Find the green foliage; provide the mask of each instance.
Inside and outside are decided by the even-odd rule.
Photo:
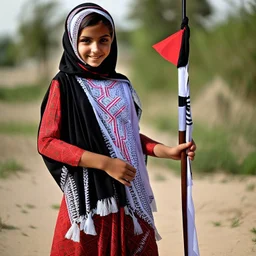
[[[232,151],[231,144],[230,142],[232,138],[228,131],[219,128],[209,129],[204,127],[197,124],[195,128],[193,133],[193,137],[197,144],[197,150],[196,157],[193,163],[193,170],[201,172],[214,172],[222,170],[226,172],[235,174],[239,173],[247,174],[242,172],[238,162],[237,158]],[[177,126],[177,121],[163,113],[153,118],[152,123],[157,129],[170,133],[176,134],[178,129]],[[176,170],[180,170],[180,165],[178,161],[171,161],[163,161],[164,165],[165,165],[172,169]]]
[[[201,82],[197,76],[203,76],[210,79],[217,74],[221,75],[230,86],[231,90],[247,99],[255,100],[256,96],[256,89],[255,85],[256,81],[255,71],[256,67],[256,47],[255,43],[256,31],[255,25],[256,19],[256,4],[251,7],[250,12],[242,9],[237,11],[234,15],[229,17],[225,23],[220,24],[208,31],[194,31],[191,37],[191,55],[190,57],[193,68],[198,75],[195,76],[193,80],[197,83],[197,81]],[[200,47],[195,47],[197,45]]]
[[[227,146],[228,144],[226,140],[222,141],[223,140],[219,140],[214,142],[209,146],[209,140],[207,143],[209,147],[208,148],[202,148],[197,150],[197,154],[196,159],[193,164],[195,170],[203,172],[207,172],[224,171],[229,173],[238,174],[239,168],[239,166],[237,162],[237,159],[231,151]]]
[[[158,113],[160,114],[151,118],[153,119],[151,119],[157,129],[160,130],[168,132],[176,133],[176,132],[178,129],[178,124],[177,119],[174,119],[174,117],[168,117],[163,113]]]
[[[35,209],[37,207],[35,205],[29,204],[24,205],[29,209]]]
[[[250,230],[253,234],[255,234],[256,236],[256,228],[255,227]]]
[[[0,50],[1,48],[0,55],[0,66],[13,66],[16,64],[17,60],[17,58],[18,50],[14,41],[10,36],[2,36],[0,39]]]
[[[51,205],[51,208],[55,210],[59,210],[60,209],[60,205],[58,204],[55,204]]]
[[[131,32],[126,30],[121,29],[117,29],[117,38],[119,46],[120,48],[120,44],[125,46],[128,47],[131,45]]]
[[[19,28],[19,32],[21,39],[21,46],[20,44],[21,53],[25,57],[29,58],[33,58],[44,65],[44,70],[42,70],[43,75],[47,75],[48,70],[47,63],[51,53],[51,50],[56,48],[59,42],[60,28],[64,23],[64,18],[58,18],[56,21],[56,17],[60,17],[56,15],[57,11],[60,15],[60,6],[58,1],[50,1],[46,2],[29,0],[24,6],[22,12],[20,16]]]
[[[250,153],[244,160],[241,166],[241,170],[243,174],[256,175],[256,151],[251,153]]]
[[[235,228],[240,226],[241,224],[241,220],[238,218],[233,218],[231,221],[231,228]]]
[[[255,184],[251,183],[252,184],[248,184],[246,187],[246,191],[251,192],[253,192],[256,186]]]
[[[16,102],[14,103],[21,102],[28,102],[37,100],[42,98],[42,97],[45,92],[45,87],[38,85],[18,85],[14,88],[2,87],[1,85],[0,90],[0,101],[11,102]]]
[[[163,175],[159,173],[158,173],[154,175],[154,180],[160,182],[162,182],[166,180],[166,177]]]
[[[215,227],[219,227],[222,226],[221,222],[219,221],[213,221],[212,223]]]
[[[8,122],[0,122],[0,134],[17,135],[17,134],[28,135],[36,135],[38,129],[38,125],[36,124],[26,123]]]
[[[16,174],[20,171],[24,171],[24,170],[23,166],[18,163],[15,160],[11,159],[10,160],[4,161],[0,161],[0,180],[1,178],[3,179],[7,178],[11,175]]]
[[[139,1],[134,1],[133,6],[133,10],[129,17],[136,21],[137,21],[138,25],[151,32],[151,33],[160,35],[161,33],[165,33],[167,36],[170,32],[170,30],[179,28],[181,22],[182,12],[182,2],[179,0],[167,1],[169,0],[141,0]],[[187,15],[194,26],[203,26],[203,19],[209,16],[212,12],[211,8],[208,1],[202,0],[192,0],[187,2]]]
[[[20,228],[15,227],[15,226],[4,223],[1,217],[0,218],[0,231],[1,233],[3,229],[8,230],[16,230]]]
[[[232,147],[230,142],[231,136],[228,131],[219,128],[209,129],[203,127],[198,124],[194,128],[193,136],[198,146],[196,159],[193,163],[193,167],[198,171],[203,172],[212,172],[221,170],[226,172],[235,174],[239,172],[239,166],[237,158],[232,151]]]

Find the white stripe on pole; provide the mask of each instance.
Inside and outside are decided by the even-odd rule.
[[[178,111],[179,119],[179,131],[185,131],[186,129],[186,108],[184,107],[179,107],[178,109],[179,113]]]
[[[193,200],[192,195],[192,189],[193,183],[191,173],[191,164],[189,159],[187,157],[187,215],[188,231],[187,229],[188,235],[188,256],[200,256],[198,245],[197,234],[195,224],[195,213]],[[184,97],[189,97],[190,95],[188,68],[188,64],[186,67],[182,67],[178,68],[178,72],[179,96]],[[182,131],[186,130],[186,142],[192,141],[192,131],[193,127],[191,122],[191,125],[186,125],[186,110],[187,111],[185,107],[179,107],[179,130]],[[192,122],[191,107],[189,112],[187,115],[191,117]]]

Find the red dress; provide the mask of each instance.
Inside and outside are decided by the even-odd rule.
[[[143,231],[142,235],[134,235],[134,231],[132,218],[126,215],[123,208],[119,209],[118,213],[110,214],[101,218],[98,214],[93,216],[97,236],[90,235],[80,232],[80,243],[64,238],[70,227],[70,221],[64,196],[63,197],[56,224],[50,256],[120,256],[141,255],[145,256],[149,255],[153,256],[157,256],[158,252],[155,237],[155,232],[151,226],[137,216],[140,225]],[[61,109],[60,92],[58,81],[53,81],[50,90],[49,98],[47,104],[43,117],[39,133],[38,144],[38,148],[40,153],[55,160],[77,167],[81,157],[85,150],[60,140]],[[148,155],[154,155],[153,148],[158,143],[140,134],[142,146],[144,153]]]

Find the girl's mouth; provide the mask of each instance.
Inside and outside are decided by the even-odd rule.
[[[102,56],[103,55],[99,56],[89,56],[89,58],[96,60],[101,58]]]

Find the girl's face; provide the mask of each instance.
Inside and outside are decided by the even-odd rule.
[[[84,62],[93,67],[97,67],[106,59],[110,52],[112,40],[108,27],[101,22],[96,25],[92,26],[89,26],[83,29],[80,33],[78,40],[78,52],[81,58],[82,58]]]

